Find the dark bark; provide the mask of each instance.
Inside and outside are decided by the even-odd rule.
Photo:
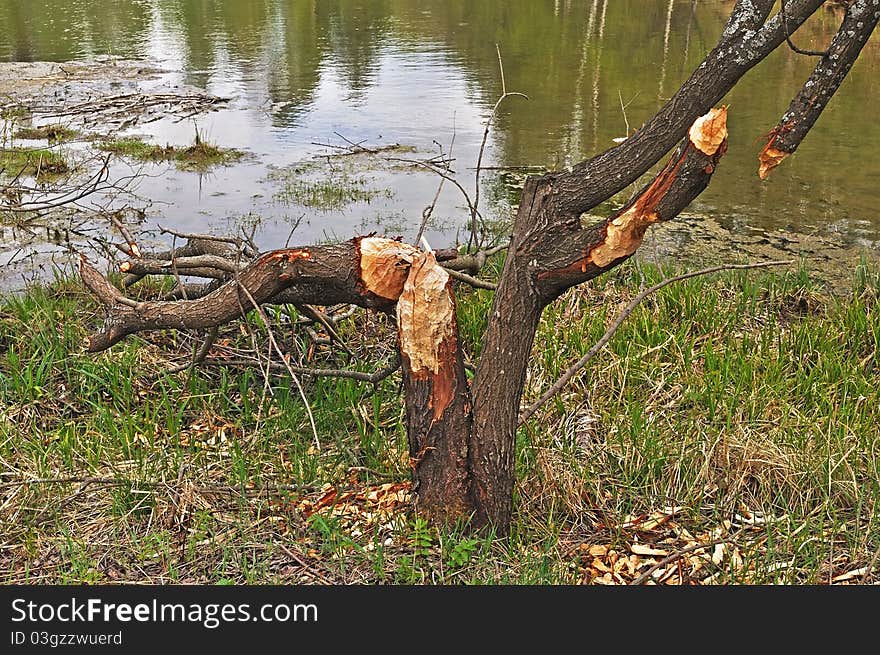
[[[478,365],[473,382],[473,433],[470,445],[469,463],[473,480],[474,499],[476,504],[475,526],[494,525],[500,534],[506,534],[510,524],[515,476],[515,430],[531,349],[544,305],[534,286],[528,267],[527,250],[515,245],[509,250],[502,276],[507,282],[496,291]],[[530,178],[526,184],[517,222],[529,220],[533,214],[541,211],[542,197],[538,192],[539,181]]]
[[[646,172],[680,141],[696,118],[703,115],[726,95],[745,74],[786,40],[781,15],[777,14],[756,30],[767,4],[740,0],[737,4],[724,36],[672,98],[640,129],[621,144],[574,166],[570,172],[552,174],[554,192],[558,197],[558,216],[561,223],[570,222],[628,186]],[[825,0],[788,0],[787,5],[788,27],[794,31],[823,4]]]
[[[474,434],[471,446],[471,459],[478,523],[491,523],[502,530],[510,524],[515,468],[515,444],[520,402],[512,403],[507,399],[521,397],[533,341],[543,308],[565,290],[618,265],[634,253],[649,225],[654,222],[673,218],[705,188],[726,148],[726,110],[720,110],[710,126],[715,139],[711,146],[686,138],[659,175],[629,204],[600,226],[582,229],[579,222],[570,221],[560,226],[555,176],[527,179],[514,228],[514,236],[492,307],[482,353],[474,380]],[[699,146],[711,151],[707,155]]]

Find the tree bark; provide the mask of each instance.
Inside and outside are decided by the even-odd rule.
[[[565,210],[559,209],[556,175],[527,179],[514,228],[514,236],[496,293],[474,383],[474,433],[471,445],[471,463],[477,508],[476,524],[493,524],[504,533],[510,524],[515,473],[515,450],[519,408],[533,341],[544,308],[570,287],[593,278],[628,259],[640,245],[648,225],[675,217],[706,187],[727,146],[726,108],[711,111],[693,124],[689,134],[657,177],[630,203],[599,226],[581,228],[579,216],[560,222]]]
[[[875,4],[872,0],[860,0],[849,4],[840,27],[827,50],[802,88],[792,101],[788,109],[769,135],[769,140],[759,155],[759,177],[763,180],[769,176],[769,172],[795,151],[817,120],[846,77],[880,20],[880,3]]]
[[[786,0],[786,20],[779,13],[768,19],[774,0],[738,0],[716,47],[664,107],[624,143],[566,170],[526,180],[503,271],[500,276],[472,386],[468,387],[456,320],[452,281],[437,261],[440,253],[425,252],[401,242],[372,236],[337,244],[283,249],[260,255],[244,265],[227,265],[215,259],[223,253],[195,241],[159,260],[181,257],[180,266],[188,274],[216,278],[195,289],[191,300],[180,299],[144,302],[131,301],[84,260],[80,263],[82,280],[109,311],[103,328],[88,341],[90,352],[107,349],[127,335],[143,330],[210,328],[246,315],[257,303],[291,303],[299,305],[352,304],[388,313],[395,311],[406,408],[405,415],[417,508],[438,522],[452,523],[471,516],[473,526],[492,525],[502,536],[510,530],[513,507],[517,423],[531,350],[544,308],[571,287],[590,280],[624,262],[636,252],[651,224],[675,218],[706,187],[727,147],[727,108],[712,109],[743,75],[784,42],[824,1],[820,0]],[[839,34],[773,134],[765,151],[793,152],[845,77],[880,18],[879,0],[851,0]],[[623,208],[605,220],[585,224],[585,213],[638,179],[672,149],[671,155],[660,173]],[[129,263],[129,283],[154,271],[168,274],[174,267],[164,261],[141,260]],[[484,256],[462,257],[455,265],[472,271],[486,261]]]

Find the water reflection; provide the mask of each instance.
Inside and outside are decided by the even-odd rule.
[[[509,102],[499,120],[488,151],[489,165],[567,165],[600,151],[642,124],[675,90],[714,43],[733,2],[684,0],[265,0],[250,2],[229,0],[0,0],[0,57],[7,60],[67,60],[103,54],[152,58],[179,73],[179,81],[238,98],[230,110],[203,123],[214,140],[253,151],[259,163],[246,172],[222,172],[204,181],[201,194],[187,189],[185,213],[219,217],[256,210],[276,218],[287,211],[251,201],[268,164],[285,164],[314,151],[313,142],[327,140],[337,131],[354,140],[383,138],[430,150],[435,139],[447,144],[454,129],[460,173],[475,160],[482,122],[501,90],[495,44],[502,50],[507,88],[529,94],[529,102]],[[802,149],[762,184],[756,177],[756,156],[763,135],[774,125],[815,62],[782,48],[745,78],[729,97],[731,137],[729,153],[711,186],[693,206],[734,231],[758,228],[843,233],[848,239],[873,241],[880,237],[880,221],[876,209],[876,180],[880,178],[880,123],[865,120],[866,109],[880,103],[879,58],[876,36]],[[395,200],[383,206],[355,209],[335,218],[334,232],[344,236],[370,216],[384,211],[416,217],[433,194],[433,179],[413,183],[412,175],[387,172],[379,181],[396,189]],[[805,47],[819,47],[833,35],[839,16],[822,9],[796,39]],[[145,184],[149,194],[180,204],[178,192],[192,181],[169,177]],[[186,141],[193,127],[165,125],[160,137]],[[450,220],[462,215],[460,199],[448,194],[443,211]]]

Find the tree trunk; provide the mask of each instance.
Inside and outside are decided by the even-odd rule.
[[[500,535],[509,531],[512,518],[517,426],[530,354],[543,309],[571,287],[590,280],[624,262],[636,252],[650,224],[674,218],[705,189],[727,147],[726,108],[712,109],[743,75],[783,43],[822,4],[824,0],[785,0],[786,13],[769,17],[775,0],[738,0],[716,47],[661,110],[625,142],[565,171],[526,179],[505,265],[498,284],[472,387],[468,386],[458,334],[453,287],[448,274],[437,262],[437,255],[394,240],[367,236],[339,244],[284,249],[256,256],[246,265],[223,263],[223,249],[208,251],[195,241],[167,257],[147,257],[122,264],[130,285],[145,275],[177,270],[165,260],[180,257],[186,274],[215,279],[190,293],[170,294],[171,300],[140,302],[130,300],[82,259],[81,279],[109,311],[103,328],[88,341],[89,351],[105,350],[129,334],[144,330],[208,328],[234,320],[262,303],[327,304],[348,303],[388,313],[396,311],[406,409],[406,423],[417,508],[436,521],[450,523],[471,517],[473,526],[493,525]],[[850,0],[839,33],[776,129],[761,156],[761,176],[795,150],[838,88],[880,19],[877,0]],[[606,220],[584,225],[584,213],[626,188],[672,150],[671,156],[661,172],[624,207]]]

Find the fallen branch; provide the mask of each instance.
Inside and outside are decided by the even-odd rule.
[[[457,280],[479,289],[493,290],[497,289],[497,284],[478,279],[460,271],[444,267],[449,276]]]
[[[290,365],[291,369],[297,374],[317,377],[340,378],[346,378],[373,384],[377,384],[388,377],[400,368],[401,361],[398,353],[387,365],[372,373],[343,369],[319,369]],[[250,368],[258,366],[255,361],[239,358],[235,359],[209,358],[204,361],[204,365],[217,366],[245,367]],[[268,368],[274,372],[288,372],[288,367],[278,362],[269,362]]]
[[[794,260],[783,260],[738,265],[734,264],[721,265],[679,275],[667,279],[637,294],[615,319],[609,328],[584,356],[573,365],[534,403],[521,413],[518,426],[524,423],[542,406],[551,398],[569,383],[572,378],[587,365],[592,358],[606,345],[629,316],[643,300],[655,292],[673,283],[700,276],[726,270],[743,270],[792,264]]]

